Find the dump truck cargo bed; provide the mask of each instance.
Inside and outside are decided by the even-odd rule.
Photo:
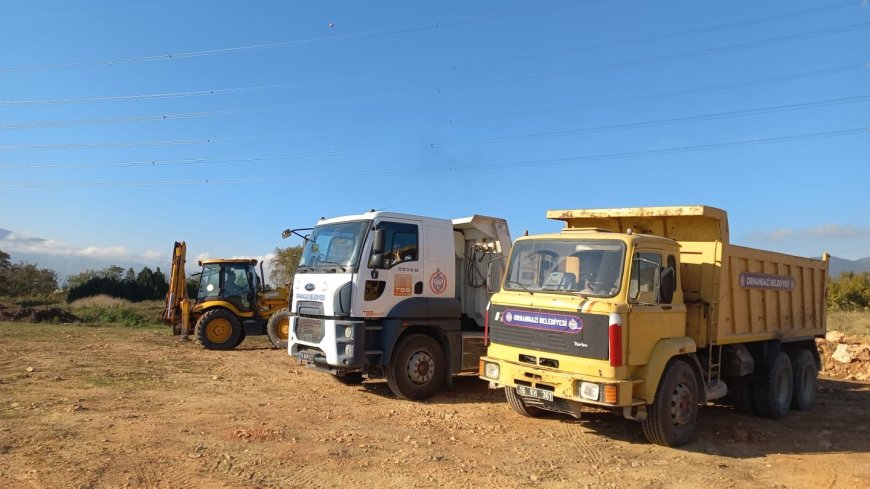
[[[828,265],[827,256],[820,260],[749,248],[730,244],[727,213],[723,210],[707,206],[675,206],[614,209],[557,210],[548,212],[548,218],[565,221],[567,229],[592,228],[614,232],[629,232],[667,237],[679,242],[681,266],[679,282],[687,308],[686,335],[695,340],[698,347],[707,346],[712,338],[714,344],[727,344],[776,339],[804,338],[825,335],[825,290]]]

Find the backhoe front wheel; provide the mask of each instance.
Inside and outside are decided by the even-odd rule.
[[[213,309],[204,313],[196,323],[195,332],[196,341],[205,348],[215,350],[227,350],[235,348],[241,341],[243,334],[241,323],[235,315],[226,309]]]
[[[647,418],[642,422],[645,437],[651,442],[660,445],[672,447],[683,445],[689,441],[694,433],[697,419],[699,396],[699,390],[696,372],[690,365],[681,360],[673,360],[668,365],[661,379],[653,402],[648,408]]]
[[[278,311],[269,318],[266,329],[269,337],[274,346],[279,349],[287,349],[288,344],[290,321],[290,313],[288,309],[285,308]]]
[[[421,400],[432,396],[443,383],[447,372],[446,358],[442,347],[434,338],[420,334],[412,334],[401,339],[396,346],[391,362],[387,367],[385,372],[388,384],[391,390],[397,397],[407,400]]]

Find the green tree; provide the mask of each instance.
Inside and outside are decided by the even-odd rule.
[[[829,279],[828,288],[828,295],[827,299],[829,308],[837,310],[860,310],[870,308],[870,273],[866,272],[859,274],[848,272],[844,272],[836,279]]]
[[[57,273],[50,269],[41,269],[35,264],[21,262],[16,264],[11,263],[9,255],[4,252],[0,251],[0,296],[30,296],[50,294],[57,289]]]
[[[136,281],[136,274],[133,268],[131,266],[126,272],[124,279],[125,283],[135,283]]]
[[[270,275],[270,280],[277,285],[292,284],[293,277],[302,255],[303,250],[303,246],[291,246],[293,247],[279,248],[275,248],[275,255],[270,261],[272,269]]]

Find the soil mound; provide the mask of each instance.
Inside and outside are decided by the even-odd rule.
[[[81,322],[80,318],[67,310],[57,307],[39,307],[37,308],[25,307],[23,308],[0,308],[0,320],[5,321],[31,322],[34,323],[66,323]]]

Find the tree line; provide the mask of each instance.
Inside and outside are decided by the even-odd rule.
[[[131,268],[126,270],[114,265],[101,270],[87,270],[79,274],[69,277],[66,284],[68,302],[87,297],[98,295],[106,295],[135,302],[146,300],[162,300],[170,289],[165,276],[158,267],[154,272],[147,265],[138,274]]]
[[[137,273],[131,268],[126,270],[114,265],[101,270],[90,270],[68,277],[62,288],[66,292],[68,301],[90,296],[104,294],[133,301],[152,300],[162,300],[168,291],[166,278],[159,267],[153,271],[147,266]],[[54,293],[59,289],[57,275],[54,270],[41,268],[34,264],[24,262],[12,263],[8,254],[0,250],[0,297],[42,296]],[[857,273],[843,272],[837,277],[828,279],[827,303],[830,310],[852,311],[870,310],[870,272]],[[301,246],[274,249],[276,254],[271,260],[272,270],[269,278],[276,285],[292,284],[292,279],[303,250]],[[188,294],[192,297],[196,296],[200,274],[196,273],[186,279]]]

